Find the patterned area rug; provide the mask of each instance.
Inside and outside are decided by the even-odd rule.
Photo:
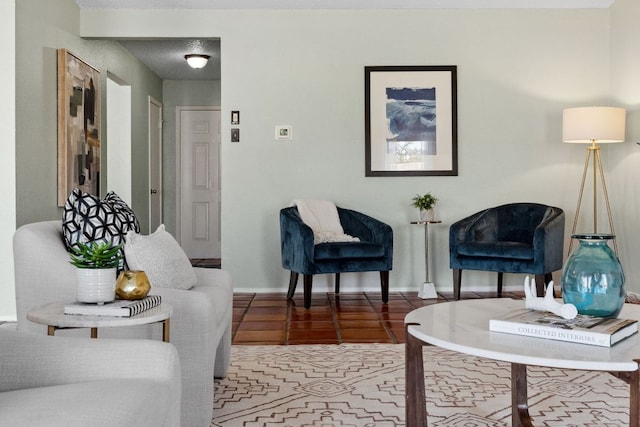
[[[376,344],[348,344],[342,345],[267,346],[233,346],[231,369],[227,378],[216,380],[213,427],[265,427],[276,426],[299,427],[371,427],[404,426],[404,345]],[[424,349],[428,420],[430,426],[458,426],[473,427],[510,425],[510,365],[456,353],[434,347]],[[629,388],[623,381],[604,373],[528,367],[530,413],[536,426],[625,426],[628,422]]]

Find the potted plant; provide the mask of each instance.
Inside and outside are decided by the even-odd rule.
[[[433,196],[429,193],[425,193],[427,194],[421,195],[417,194],[412,200],[413,206],[419,209],[420,221],[431,221],[435,219],[435,214],[433,209],[439,200]]]
[[[122,259],[121,245],[114,245],[109,242],[92,242],[87,244],[79,243],[70,248],[70,263],[77,267],[76,273],[77,277],[77,301],[81,302],[102,304],[105,302],[113,301],[115,297],[115,289],[116,273]]]

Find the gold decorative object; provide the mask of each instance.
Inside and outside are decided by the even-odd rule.
[[[150,292],[151,285],[145,272],[137,270],[126,270],[121,272],[116,282],[116,288],[115,292],[117,297],[121,299],[132,300],[136,300],[144,298]]]

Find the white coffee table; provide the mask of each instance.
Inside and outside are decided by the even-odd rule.
[[[427,418],[422,345],[433,345],[453,351],[511,363],[512,426],[532,426],[532,420],[528,413],[527,392],[527,365],[581,370],[610,372],[630,384],[630,427],[640,427],[640,376],[638,364],[640,360],[640,334],[636,334],[608,348],[527,337],[489,331],[489,319],[514,309],[524,308],[524,300],[501,299],[488,299],[466,300],[430,305],[412,311],[405,317],[406,343],[406,427],[424,427],[427,423]],[[619,317],[640,320],[640,305],[626,304]]]
[[[98,328],[116,327],[140,325],[161,322],[163,323],[163,342],[170,342],[170,319],[172,312],[172,307],[164,303],[131,317],[100,316],[78,315],[74,315],[64,314],[64,302],[53,302],[34,308],[27,313],[27,319],[36,323],[43,324],[48,326],[48,335],[54,336],[56,330],[72,328],[91,328],[91,338],[97,338],[97,332]]]

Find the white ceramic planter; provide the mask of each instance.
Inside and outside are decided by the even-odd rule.
[[[79,268],[76,270],[77,282],[77,289],[76,298],[78,302],[95,303],[101,303],[113,301],[115,296],[116,268],[102,269],[91,269]]]
[[[434,221],[435,219],[435,212],[433,208],[432,209],[426,210],[419,210],[419,214],[421,222],[422,221]]]

